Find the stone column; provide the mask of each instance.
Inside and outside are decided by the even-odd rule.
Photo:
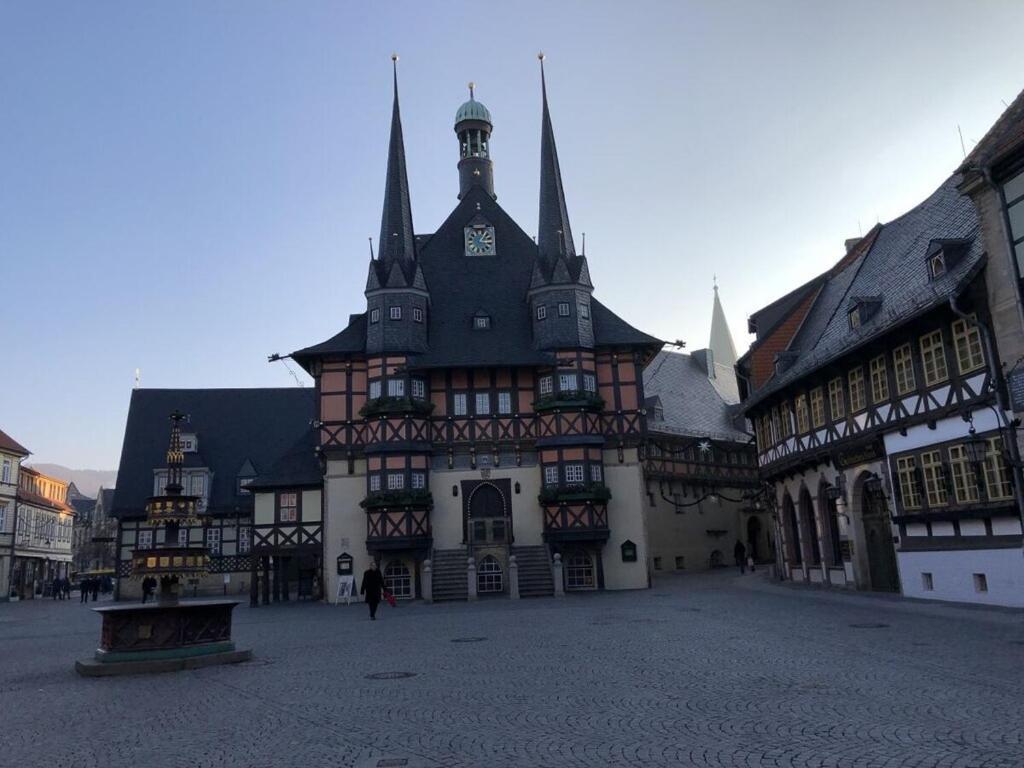
[[[553,558],[552,569],[552,574],[554,585],[554,597],[564,597],[564,585],[562,559],[560,553],[555,553]]]
[[[432,563],[430,559],[423,560],[421,572],[422,576],[421,593],[423,601],[428,603],[432,602]]]
[[[472,601],[477,599],[477,591],[476,568],[475,559],[472,557],[467,557],[467,599]]]
[[[520,599],[519,584],[519,576],[517,559],[515,555],[510,555],[509,560],[509,594],[511,599]]]

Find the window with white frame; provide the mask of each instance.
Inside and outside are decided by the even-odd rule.
[[[296,522],[298,510],[298,494],[295,492],[283,492],[279,494],[279,518],[280,522]]]
[[[594,374],[583,374],[583,386],[585,392],[592,393],[596,393],[596,378]]]
[[[561,317],[568,317],[570,314],[570,306],[568,302],[559,302],[557,307],[558,311],[558,315]]]
[[[423,322],[423,310],[418,307],[413,307],[413,318],[414,322],[421,323]]]
[[[958,364],[959,369],[962,374],[966,374],[983,367],[985,363],[980,334],[975,315],[971,314],[970,318],[971,322],[961,319],[954,322],[952,327]]]
[[[191,495],[201,497],[205,497],[206,490],[205,475],[201,474],[196,474],[191,477]]]
[[[475,393],[475,413],[478,415],[490,415],[490,397],[489,393]]]
[[[564,373],[559,375],[559,388],[561,392],[576,391],[578,388],[578,380],[576,374],[566,374]]]
[[[0,504],[0,532],[4,532],[5,530],[7,515],[8,504],[5,502]]]
[[[590,465],[590,471],[591,481],[595,483],[601,483],[603,478],[602,467],[600,464],[595,463]]]
[[[476,330],[486,330],[490,328],[491,322],[491,318],[486,315],[478,315],[473,318],[473,328]]]
[[[467,393],[457,393],[453,395],[453,413],[457,416],[463,416],[467,415]]]
[[[544,481],[545,485],[558,485],[559,474],[557,465],[552,465],[544,467]]]
[[[945,353],[941,331],[936,330],[920,338],[921,361],[926,385],[931,386],[945,381],[948,377]]]
[[[578,309],[579,313],[579,317],[583,319],[589,319],[589,309],[588,305],[584,303],[580,303]]]
[[[178,541],[177,543],[179,547],[187,547],[189,543],[189,529],[186,527],[180,527],[178,533]]]
[[[238,477],[238,495],[247,495],[251,493],[247,487],[253,482],[254,478],[252,477]]]
[[[512,404],[511,393],[506,391],[498,392],[498,410],[499,414],[512,414]]]
[[[391,306],[389,309],[389,316],[390,320],[401,320],[402,316],[402,306]]]
[[[380,318],[380,312],[379,308],[373,308],[370,312],[370,322],[375,323],[379,322]]]
[[[381,397],[382,389],[382,382],[378,380],[370,382],[369,387],[369,397],[372,401]]]
[[[544,376],[539,379],[539,391],[541,395],[549,395],[553,393],[553,378],[550,376]]]
[[[139,530],[137,534],[136,548],[142,550],[147,550],[152,548],[153,542],[153,532],[150,528],[145,530]]]
[[[419,472],[413,472],[411,476],[411,484],[413,489],[420,490],[425,489],[425,473]]]
[[[209,550],[211,554],[218,555],[221,553],[221,546],[222,532],[220,528],[211,527],[206,529],[206,548]]]
[[[425,399],[426,395],[425,390],[425,381],[421,379],[411,379],[411,390],[413,398],[421,400]]]
[[[245,554],[249,552],[251,548],[251,530],[249,526],[241,523],[238,528],[237,550],[239,554]]]
[[[4,459],[2,469],[2,482],[5,484],[10,484],[11,480],[12,468],[12,463],[10,459]]]
[[[546,313],[547,307],[542,305],[536,307],[536,316],[537,320],[542,320],[546,319],[547,311]]]
[[[159,496],[164,494],[168,481],[168,477],[166,473],[159,472],[155,474],[155,479],[154,484],[155,488],[154,495]]]
[[[381,487],[381,478],[379,474],[375,474],[370,476],[369,481],[370,492],[375,492],[380,491]]]
[[[388,473],[387,478],[387,486],[388,490],[400,490],[405,488],[405,478],[403,473]]]
[[[412,597],[412,579],[410,571],[402,561],[396,560],[391,560],[385,567],[383,572],[384,584],[385,588],[389,592],[396,598],[407,599]]]
[[[582,464],[567,464],[565,467],[565,479],[567,484],[576,484],[584,482],[584,469]]]
[[[388,379],[388,397],[404,397],[405,393],[405,379]]]
[[[897,394],[902,395],[909,393],[916,387],[916,380],[913,365],[912,353],[910,344],[905,344],[893,350],[893,363]]]

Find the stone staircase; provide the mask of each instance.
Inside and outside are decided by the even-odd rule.
[[[434,550],[431,562],[432,570],[432,601],[468,600],[467,569],[467,555],[465,549],[451,549],[449,550]]]
[[[521,597],[528,597],[553,596],[554,590],[550,555],[546,546],[516,546],[511,548],[511,554],[515,555],[518,564],[519,592]]]

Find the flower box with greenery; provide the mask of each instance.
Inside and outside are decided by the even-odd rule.
[[[421,506],[433,507],[432,493],[428,490],[418,489],[416,490],[399,490],[374,492],[367,496],[360,504],[364,509],[371,509],[385,507]]]
[[[383,396],[367,402],[360,410],[360,416],[369,417],[381,415],[410,414],[425,416],[431,414],[434,409],[434,404],[428,401],[402,396]]]
[[[544,487],[538,496],[538,500],[543,504],[549,503],[579,501],[593,501],[606,502],[611,499],[610,489],[602,483],[586,483]]]
[[[542,397],[532,403],[535,411],[544,411],[556,409],[579,408],[594,411],[603,411],[606,402],[595,393],[582,390],[566,390]]]

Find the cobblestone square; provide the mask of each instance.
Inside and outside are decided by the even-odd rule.
[[[384,607],[380,621],[369,622],[363,605],[343,607],[298,603],[236,611],[236,638],[256,653],[252,663],[156,676],[86,680],[73,673],[73,660],[90,655],[98,637],[99,617],[77,602],[40,601],[0,605],[0,700],[3,704],[2,766],[145,767],[381,766],[737,766],[1014,768],[1024,764],[1023,696],[1024,616],[1019,612],[967,608],[771,585],[757,575],[714,574],[659,578],[650,591],[577,595],[568,598]]]

